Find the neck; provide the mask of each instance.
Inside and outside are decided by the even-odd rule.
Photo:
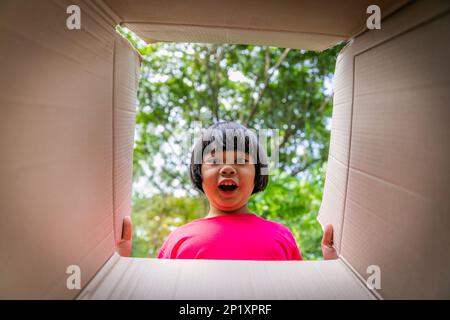
[[[235,210],[224,211],[214,207],[215,206],[210,205],[210,209],[206,217],[207,218],[218,216],[233,214],[238,213],[251,213],[247,206],[247,204],[246,204],[243,206]]]

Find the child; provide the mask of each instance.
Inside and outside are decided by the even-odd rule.
[[[288,228],[279,223],[266,220],[249,211],[247,206],[250,195],[264,191],[268,183],[267,166],[267,157],[255,134],[243,126],[233,122],[220,122],[207,129],[195,146],[191,156],[190,175],[193,185],[207,196],[210,208],[206,217],[194,220],[176,229],[170,234],[161,247],[158,258],[177,259],[216,259],[239,260],[302,260],[301,254],[294,238]],[[331,226],[327,226],[322,247],[326,259],[336,257],[332,242],[332,231]]]
[[[268,183],[266,155],[253,134],[246,128],[233,122],[222,122],[214,125],[207,130],[202,140],[197,143],[192,154],[190,170],[191,179],[195,187],[205,194],[209,201],[210,209],[205,218],[195,220],[175,230],[167,238],[160,250],[158,258],[181,259],[234,259],[257,260],[301,260],[302,258],[291,232],[281,224],[263,219],[248,210],[247,203],[251,194],[263,191]],[[132,220],[127,216],[123,219],[122,236],[116,246],[118,253],[122,256],[130,256],[132,240]],[[333,245],[333,225],[326,225],[322,241],[322,252],[325,260],[337,259],[337,253]],[[228,129],[237,135],[231,134],[223,141]]]

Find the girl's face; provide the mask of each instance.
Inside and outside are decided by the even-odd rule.
[[[203,159],[203,163],[201,167],[202,181],[202,186],[211,206],[222,211],[235,211],[245,206],[254,188],[255,166],[252,161],[250,155],[240,151],[226,151],[206,154]]]

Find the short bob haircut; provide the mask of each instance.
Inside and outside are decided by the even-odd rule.
[[[195,145],[192,152],[190,166],[190,175],[191,181],[195,188],[204,193],[202,186],[201,166],[203,161],[203,157],[209,154],[209,149],[213,154],[222,148],[222,152],[229,151],[239,151],[244,152],[252,156],[252,162],[255,166],[255,172],[254,187],[252,194],[265,190],[268,183],[268,169],[267,154],[260,144],[255,133],[244,126],[234,122],[226,121],[216,123],[207,129],[202,135]],[[206,153],[204,149],[208,149]]]

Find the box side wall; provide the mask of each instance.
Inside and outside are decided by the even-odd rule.
[[[347,185],[350,142],[351,119],[352,107],[353,85],[353,68],[352,47],[346,47],[338,57],[333,82],[333,107],[332,122],[329,153],[325,183],[322,201],[318,218],[323,227],[327,224],[333,224],[334,247],[340,252],[341,243],[345,202]]]
[[[114,251],[113,213],[113,134],[112,130],[113,80],[113,55],[115,31],[92,6],[91,2],[77,1],[2,1],[0,7],[0,227],[2,262],[0,266],[0,297],[9,299],[22,298],[73,298],[80,290],[68,290],[66,285],[68,265],[78,265],[81,272],[81,286],[85,285]],[[81,12],[81,30],[70,30],[66,27],[67,7],[72,4],[80,5]]]
[[[371,275],[367,271],[370,266],[379,266],[381,274],[381,288],[378,292],[385,298],[450,298],[450,276],[447,269],[450,264],[449,242],[447,235],[450,225],[448,191],[450,187],[450,173],[448,169],[450,129],[450,66],[448,62],[450,47],[448,40],[450,31],[450,18],[448,4],[441,1],[418,1],[384,21],[378,36],[369,31],[354,40],[352,52],[346,52],[354,58],[354,87],[348,182],[341,247],[341,254],[365,280]]]
[[[126,39],[118,38],[115,42],[114,66],[113,128],[114,140],[113,144],[114,154],[114,220],[115,240],[117,244],[121,239],[123,217],[131,214],[131,202],[133,165],[133,148],[137,99],[137,93],[139,74],[139,57]]]

